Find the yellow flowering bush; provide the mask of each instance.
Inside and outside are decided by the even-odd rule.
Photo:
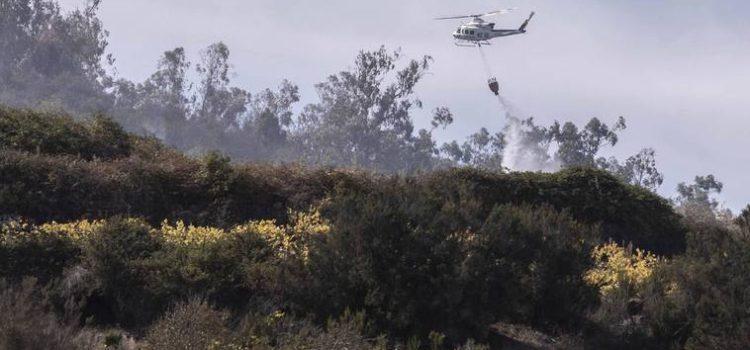
[[[12,220],[4,222],[0,226],[0,246],[6,246],[11,244],[20,238],[22,238],[31,234],[33,228],[34,227],[23,221],[15,220]]]
[[[79,243],[81,239],[90,236],[92,232],[101,227],[105,222],[101,220],[96,221],[82,220],[66,223],[59,223],[54,221],[38,225],[33,225],[23,221],[15,220],[2,223],[0,239],[3,243],[7,243],[11,240],[26,239],[46,237],[62,239],[69,239],[74,242]]]
[[[174,225],[170,225],[166,220],[162,223],[160,231],[165,241],[174,244],[185,246],[202,246],[214,243],[227,234],[227,232],[218,228],[187,225],[182,221],[177,221]]]
[[[309,245],[313,237],[317,236],[324,235],[330,232],[330,225],[321,215],[318,210],[313,210],[306,212],[289,212],[290,222],[288,225],[279,225],[273,220],[265,220],[249,222],[248,224],[236,227],[233,232],[242,232],[251,231],[259,234],[275,248],[277,256],[281,258],[299,257],[306,262],[309,255]]]
[[[306,262],[309,252],[309,244],[312,237],[327,234],[330,230],[330,224],[322,218],[321,214],[316,209],[306,212],[289,212],[290,223],[286,225],[280,225],[274,220],[265,220],[251,221],[245,224],[236,226],[229,230],[224,230],[219,228],[188,225],[181,221],[171,224],[167,220],[163,222],[159,231],[165,241],[178,246],[198,248],[217,243],[221,238],[249,234],[257,234],[274,248],[276,256],[284,259],[297,256]]]
[[[637,293],[651,277],[655,269],[663,260],[652,253],[630,247],[623,247],[615,243],[607,243],[593,249],[592,256],[595,266],[585,273],[584,279],[588,284],[598,287],[602,296],[607,296],[618,290],[623,290],[628,294]]]
[[[59,234],[66,236],[77,242],[84,238],[89,236],[96,230],[100,228],[104,225],[105,221],[101,220],[92,221],[88,220],[81,220],[67,223],[62,223],[52,222],[43,224],[38,227],[40,231]]]

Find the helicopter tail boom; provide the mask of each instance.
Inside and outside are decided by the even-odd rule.
[[[535,13],[536,12],[531,12],[530,16],[528,17],[520,27],[518,30],[520,32],[524,33],[526,32],[526,28],[533,17],[534,17]]]

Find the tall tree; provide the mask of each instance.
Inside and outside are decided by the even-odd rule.
[[[238,129],[242,122],[242,117],[247,110],[247,105],[251,96],[249,92],[237,87],[230,87],[230,66],[229,61],[230,51],[224,43],[220,42],[211,45],[201,53],[201,60],[197,67],[197,71],[200,77],[193,117],[196,121],[195,126],[191,133],[196,140],[200,140],[198,146],[204,149],[221,149],[221,136],[230,129]]]
[[[191,63],[187,61],[183,47],[165,52],[159,62],[156,70],[144,83],[136,84],[124,79],[118,80],[115,85],[115,111],[127,129],[155,135],[174,146],[183,147],[185,143],[182,136],[187,123],[191,108],[191,100],[188,96],[190,84],[185,77]]]
[[[9,0],[0,2],[0,103],[29,107],[51,107],[75,113],[89,113],[99,111],[109,111],[113,102],[106,90],[111,86],[111,80],[106,71],[104,63],[113,64],[112,58],[105,55],[108,36],[96,14],[97,3],[92,3],[87,10],[76,10],[64,15],[55,1],[33,0]]]
[[[677,188],[678,194],[676,201],[679,211],[685,214],[693,220],[706,221],[712,221],[717,218],[719,204],[714,195],[720,194],[723,189],[723,183],[717,180],[714,175],[709,175],[705,176],[696,176],[692,184],[679,183]]]
[[[596,157],[601,147],[607,144],[613,146],[617,144],[618,140],[617,132],[626,129],[625,119],[621,116],[615,125],[611,128],[606,124],[602,123],[598,118],[592,118],[583,129],[579,130],[575,124],[568,122],[561,126],[559,123],[555,122],[550,129],[550,137],[557,143],[558,147],[555,157],[563,167],[578,166],[596,166]]]
[[[628,183],[654,191],[663,183],[664,177],[659,171],[656,164],[655,154],[655,150],[651,148],[645,148],[635,155],[628,158],[624,164],[620,164],[615,158],[611,158],[607,161],[600,159],[597,160],[599,167],[608,170]]]
[[[422,102],[413,96],[415,87],[428,69],[432,58],[426,56],[418,60],[412,60],[399,70],[396,65],[400,57],[399,51],[391,52],[382,47],[378,50],[360,52],[353,69],[330,76],[325,82],[316,85],[320,102],[306,106],[296,125],[295,139],[305,161],[309,163],[347,165],[391,172],[408,171],[431,167],[437,152],[430,130],[419,131],[415,136],[412,112],[414,108],[422,108]]]

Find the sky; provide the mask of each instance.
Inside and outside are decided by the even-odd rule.
[[[305,0],[104,0],[99,14],[110,33],[109,50],[115,56],[118,76],[140,82],[152,73],[161,54],[170,48],[185,47],[194,63],[201,49],[220,40],[230,47],[234,84],[252,91],[276,86],[285,78],[300,86],[303,103],[316,102],[315,84],[352,65],[358,50],[385,47],[392,49],[400,48],[407,59],[430,55],[435,59],[429,74],[418,87],[417,95],[424,103],[424,110],[415,114],[418,126],[428,126],[431,109],[447,105],[454,113],[455,123],[435,136],[441,141],[460,140],[484,126],[495,132],[503,127],[505,121],[485,83],[488,77],[476,48],[454,47],[450,34],[461,21],[434,21],[434,17],[484,12],[509,7],[518,7],[515,13],[493,18],[499,28],[517,28],[532,9],[537,13],[525,35],[497,39],[485,51],[506,99],[526,117],[534,117],[539,124],[547,125],[556,120],[583,123],[594,116],[612,124],[621,115],[629,122],[616,147],[603,153],[623,159],[647,146],[656,149],[659,169],[666,175],[660,193],[671,198],[678,182],[690,182],[695,175],[715,174],[726,185],[719,201],[735,211],[750,203],[750,25],[746,18],[750,5],[747,0],[461,0],[390,0],[368,1],[338,0],[315,1]],[[60,0],[62,8],[71,9],[83,5],[84,0]]]

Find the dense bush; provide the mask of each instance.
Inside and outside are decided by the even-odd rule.
[[[323,199],[334,191],[373,190],[388,186],[391,180],[360,173],[303,169],[298,167],[232,166],[220,158],[209,156],[202,161],[182,160],[148,161],[136,157],[110,162],[81,162],[74,159],[32,155],[3,151],[0,155],[0,211],[39,221],[77,219],[81,217],[102,218],[114,215],[132,215],[145,217],[153,225],[164,219],[181,220],[203,225],[229,226],[249,220],[271,218],[286,221],[287,208],[303,209]],[[396,180],[402,191],[418,189],[413,199],[431,207],[472,205],[477,212],[476,217],[486,216],[498,204],[517,204],[550,205],[558,210],[565,210],[572,218],[588,224],[601,224],[603,238],[625,243],[632,242],[639,247],[663,254],[674,254],[684,250],[684,228],[667,202],[651,193],[622,183],[604,172],[587,169],[573,169],[554,174],[533,174],[529,173],[504,175],[465,169],[438,171],[422,177],[409,177]],[[453,226],[462,226],[464,221],[447,223]]]
[[[59,350],[79,349],[84,350],[96,348],[97,343],[93,333],[81,330],[76,323],[60,321],[52,311],[50,306],[44,299],[44,295],[34,279],[27,279],[21,283],[9,286],[5,283],[0,283],[0,349]]]
[[[11,109],[0,106],[0,149],[12,149],[30,152],[59,155],[73,155],[87,159],[97,158],[111,159],[130,156],[131,148],[131,136],[126,133],[119,124],[101,115],[94,116],[88,123],[76,123],[70,116],[24,110]]]
[[[229,314],[225,312],[217,311],[201,300],[193,300],[187,303],[179,304],[151,327],[145,339],[146,348],[162,350],[203,349],[217,348],[228,342],[229,334],[227,327]]]
[[[581,320],[587,309],[596,303],[595,291],[583,282],[582,275],[588,266],[590,249],[598,242],[597,231],[549,208],[497,206],[485,216],[469,203],[457,207],[444,202],[441,208],[419,200],[420,188],[401,185],[395,180],[379,190],[354,193],[342,192],[330,198],[324,211],[331,220],[331,232],[311,256],[311,268],[319,301],[315,302],[321,315],[334,314],[346,308],[363,309],[382,327],[394,334],[419,334],[423,336],[434,330],[445,333],[451,342],[461,339],[467,334],[482,338],[487,336],[487,325],[502,320],[551,328],[572,326]]]
[[[12,284],[3,295],[9,315],[21,315],[18,285],[28,275],[41,281],[33,291],[32,316],[17,317],[20,328],[3,328],[26,343],[29,329],[43,326],[62,337],[45,347],[91,337],[80,325],[123,328],[158,348],[183,342],[227,348],[291,349],[310,344],[324,349],[341,343],[356,349],[409,348],[481,348],[468,340],[493,343],[498,322],[545,338],[543,331],[579,343],[579,334],[591,348],[744,348],[748,343],[750,252],[747,210],[734,220],[719,220],[710,211],[711,220],[680,219],[667,201],[645,190],[624,184],[606,172],[585,168],[568,169],[554,174],[528,173],[503,174],[467,168],[441,170],[414,176],[387,176],[349,170],[314,169],[297,166],[238,165],[216,152],[190,159],[153,140],[127,135],[106,119],[98,118],[84,125],[66,118],[11,111],[0,120],[0,188],[0,278]],[[365,311],[369,320],[351,313],[347,310]]]
[[[651,293],[651,302],[646,304],[646,310],[651,318],[650,324],[656,337],[662,344],[689,349],[719,348],[726,349],[746,349],[750,341],[750,240],[745,236],[738,236],[725,228],[714,226],[693,227],[688,243],[688,253],[676,259],[659,271]]]
[[[80,254],[80,250],[71,239],[42,228],[36,227],[20,221],[8,221],[0,224],[0,277],[13,282],[19,282],[25,277],[36,277],[43,285],[62,275],[64,269],[76,263]]]

